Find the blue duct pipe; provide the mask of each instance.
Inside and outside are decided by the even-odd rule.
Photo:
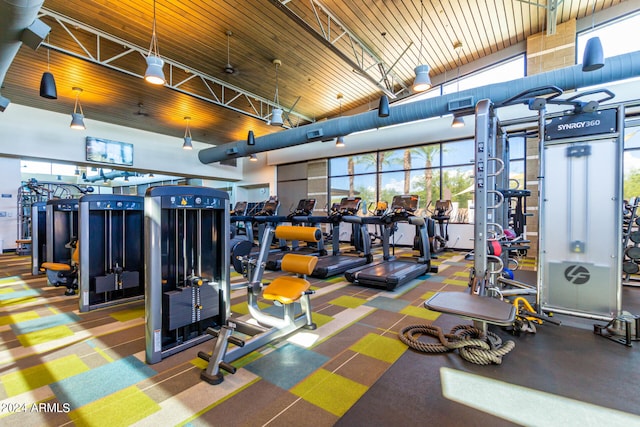
[[[22,44],[23,31],[28,27],[36,20],[38,12],[42,6],[44,0],[0,0],[0,87],[3,82],[7,71]],[[0,112],[3,112],[10,103],[9,99],[5,98],[0,95]]]
[[[255,145],[248,146],[245,140],[240,140],[214,147],[200,150],[198,154],[199,160],[205,164],[235,158],[248,156],[254,153],[269,151],[298,145],[320,140],[327,140],[355,132],[415,121],[448,114],[453,111],[449,108],[449,102],[470,98],[476,102],[482,99],[491,99],[495,104],[499,104],[526,90],[552,85],[558,87],[564,91],[631,78],[640,75],[640,51],[607,58],[605,66],[598,70],[584,73],[581,65],[577,65],[505,82],[485,86],[438,97],[390,107],[389,117],[379,117],[377,110],[346,117],[340,117],[295,128],[255,138]]]

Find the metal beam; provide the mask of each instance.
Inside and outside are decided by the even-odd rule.
[[[307,22],[287,6],[290,0],[271,0],[269,1],[303,29],[315,37],[345,62],[357,73],[365,78],[378,89],[394,100],[401,94],[410,94],[411,90],[403,81],[395,75],[390,67],[362,41],[334,16],[331,11],[317,0],[309,0],[316,22]],[[337,43],[344,38],[348,39],[348,46],[351,50],[342,50]],[[379,72],[375,75],[373,71]]]
[[[516,0],[522,3],[544,8],[546,10],[547,28],[547,36],[554,35],[556,31],[557,19],[557,13],[559,5],[565,0],[547,0],[547,4],[543,4],[526,0]]]
[[[184,94],[265,122],[269,122],[272,109],[277,106],[274,102],[216,78],[186,65],[163,56],[162,58],[169,67],[168,79],[165,86],[171,89]],[[52,11],[43,7],[39,16],[52,18],[57,25],[71,37],[79,48],[78,53],[49,42],[42,44],[49,49],[142,79],[144,75],[135,70],[126,69],[113,63],[118,59],[130,55],[137,55],[146,56],[148,49],[142,48],[127,41],[99,30],[83,23]],[[195,78],[200,79],[208,91],[201,93],[197,93],[181,87],[185,82]],[[314,119],[298,113],[284,106],[280,106],[288,111],[289,116],[296,119],[288,122],[298,124],[313,123]],[[125,50],[113,56],[105,57],[106,49],[101,48],[105,42],[116,44]],[[79,29],[93,36],[91,49],[85,46],[75,34]],[[189,73],[188,77],[178,79],[174,77],[174,70]],[[90,53],[95,50],[95,56]]]

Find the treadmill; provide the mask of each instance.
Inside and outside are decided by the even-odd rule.
[[[344,273],[345,271],[371,263],[373,259],[371,252],[371,242],[366,228],[366,224],[361,221],[361,217],[356,216],[360,207],[361,197],[346,197],[341,200],[339,205],[334,208],[328,217],[307,217],[308,223],[317,223],[319,222],[332,224],[332,254],[324,256],[319,256],[317,264],[310,276],[317,278],[324,278]],[[360,228],[360,232],[356,233],[362,240],[360,247],[363,249],[355,254],[344,254],[340,252],[340,224],[344,222],[350,223],[355,227]]]
[[[355,284],[374,287],[383,288],[390,291],[420,276],[425,274],[431,270],[431,261],[425,221],[423,218],[413,215],[418,206],[419,197],[415,195],[400,195],[393,198],[391,209],[387,214],[377,217],[368,217],[367,223],[383,224],[383,260],[375,264],[349,270],[345,272],[346,279]],[[420,256],[415,259],[408,259],[398,258],[390,255],[390,235],[394,225],[399,222],[406,222],[416,226],[416,232],[420,234],[421,238],[415,240],[420,242]]]
[[[316,255],[324,255],[327,253],[324,249],[322,240],[314,244],[308,244],[305,246],[298,246],[298,242],[292,242],[291,248],[285,249],[279,252],[273,252],[268,255],[265,267],[266,270],[277,271],[281,270],[281,261],[285,254],[291,251],[299,254]],[[301,199],[298,204],[295,210],[285,217],[282,217],[282,222],[289,222],[293,225],[309,225],[308,219],[312,214],[316,204],[316,199]],[[281,248],[287,242],[281,242]]]
[[[247,256],[251,258],[257,258],[264,233],[265,227],[269,226],[274,227],[286,217],[276,215],[279,206],[279,202],[276,196],[271,196],[267,201],[255,204],[251,207],[247,208],[248,212],[244,212],[244,215],[237,215],[239,211],[232,217],[232,221],[245,223],[246,236],[242,235],[237,235],[230,240],[230,261],[236,271],[240,273],[242,269],[241,262],[241,258]],[[257,247],[253,238],[255,225],[257,225],[258,240],[259,240]],[[278,251],[283,248],[275,248],[274,250]],[[255,212],[252,216],[250,212]]]
[[[230,212],[230,220],[232,233],[231,234],[232,239],[237,236],[245,236],[247,240],[253,242],[253,230],[251,224],[252,217],[246,214],[247,208],[247,201],[238,201]]]

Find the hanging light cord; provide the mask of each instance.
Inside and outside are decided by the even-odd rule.
[[[156,4],[155,0],[153,2],[153,12],[152,33],[152,37],[149,50],[149,55],[154,54],[154,56],[159,56],[159,51],[157,42],[156,27]]]
[[[190,119],[186,119],[187,124],[186,125],[185,133],[184,137],[191,137],[190,126]]]
[[[275,94],[274,99],[274,103],[275,103],[277,107],[279,107],[279,103],[278,84],[278,70],[279,66],[276,62],[275,66],[276,72],[275,71],[276,83]]]
[[[457,65],[457,79],[456,92],[459,92],[460,71],[460,50],[462,48],[460,48],[458,49],[457,50],[457,54],[458,58]]]
[[[47,71],[51,72],[50,71],[50,47],[47,46]],[[50,45],[49,33],[48,35],[47,33],[47,44]]]
[[[423,0],[421,0],[420,3],[420,45],[419,50],[418,63],[421,63],[422,58],[423,38],[423,21],[424,23],[423,16],[423,8],[424,10],[423,4]]]
[[[78,91],[76,95],[76,97],[74,109],[74,113],[77,113],[78,108],[80,110],[80,114],[84,115],[82,107],[79,101],[80,91]]]
[[[231,32],[227,31],[227,64],[231,65],[230,64],[230,33]]]
[[[594,0],[593,4],[592,13],[592,26],[591,30],[593,31],[595,24],[595,11],[597,0]]]

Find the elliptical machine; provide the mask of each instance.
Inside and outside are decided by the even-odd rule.
[[[429,221],[429,227],[428,234],[430,237],[430,249],[432,255],[439,253],[447,249],[447,244],[449,239],[448,230],[450,215],[453,209],[451,200],[437,200],[433,211],[429,211],[430,202],[426,209],[431,213],[431,219],[434,221]]]

